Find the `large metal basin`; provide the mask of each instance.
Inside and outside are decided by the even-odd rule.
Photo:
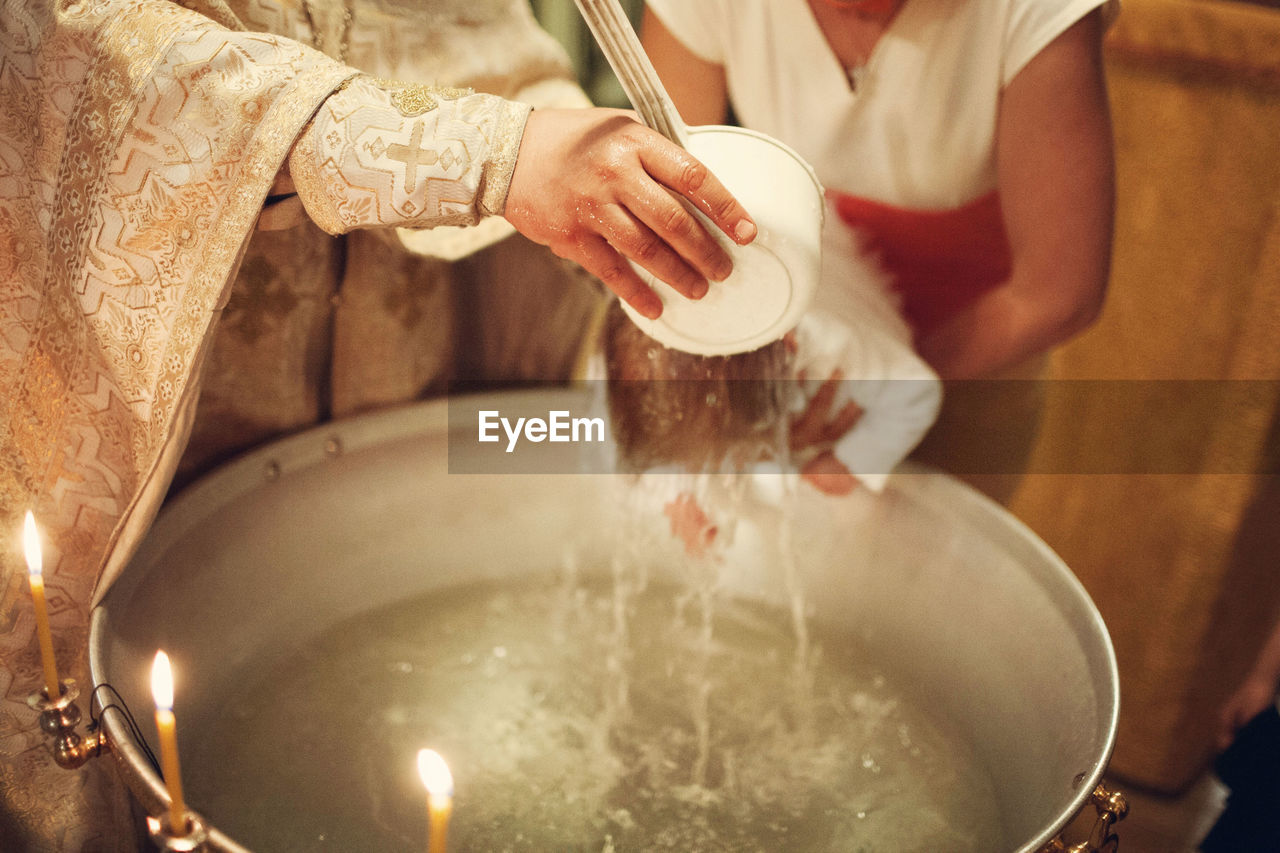
[[[328,426],[261,448],[189,488],[165,509],[134,560],[91,617],[90,652],[94,683],[111,682],[137,714],[150,739],[148,673],[155,649],[164,647],[187,677],[180,686],[179,709],[217,708],[220,694],[246,661],[277,645],[299,643],[343,619],[438,587],[554,566],[569,540],[604,549],[608,539],[583,540],[583,531],[597,528],[609,474],[449,474],[449,410],[456,402],[423,404]],[[964,727],[993,776],[1006,836],[1017,850],[1036,851],[1080,811],[1105,769],[1115,737],[1119,687],[1113,650],[1101,617],[1077,580],[1054,553],[1011,515],[958,481],[934,471],[910,467],[880,496],[830,500],[805,490],[799,516],[825,558],[806,561],[815,619],[852,626],[884,668],[916,685],[926,700]],[[117,715],[108,714],[105,723],[126,783],[153,815],[167,802],[162,785]],[[576,391],[538,391],[537,407],[582,410],[584,397]],[[768,597],[781,594],[747,574],[741,592]],[[216,849],[241,850],[209,817]],[[509,406],[516,396],[484,397],[483,407]],[[474,419],[455,425],[474,437]],[[454,453],[467,443],[455,432]]]

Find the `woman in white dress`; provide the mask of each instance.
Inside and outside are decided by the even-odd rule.
[[[1100,51],[1108,0],[649,0],[643,27],[644,46],[689,124],[722,124],[728,115],[793,147],[814,166],[829,196],[819,308],[848,321],[870,317],[908,343],[946,380],[1038,377],[1046,350],[1083,330],[1100,312],[1109,271],[1114,188],[1111,128]],[[943,411],[920,451],[1002,500],[1010,497],[1035,436],[1041,389],[1037,382],[949,383]]]
[[[649,0],[644,27],[645,46],[688,123],[723,124],[730,103],[739,122],[788,143],[813,164],[829,195],[832,229],[824,261],[830,268],[823,291],[839,290],[839,278],[857,264],[879,266],[887,275],[922,356],[945,378],[984,377],[1009,368],[1076,334],[1096,316],[1102,302],[1109,265],[1113,196],[1111,134],[1101,60],[1104,0]],[[830,251],[839,240],[851,236],[858,245]]]

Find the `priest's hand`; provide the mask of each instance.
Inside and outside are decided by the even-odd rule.
[[[706,168],[683,149],[638,122],[630,112],[604,109],[534,110],[529,116],[506,200],[504,217],[527,237],[580,264],[643,315],[654,319],[662,313],[661,300],[624,259],[632,260],[688,298],[702,298],[712,281],[722,281],[733,270],[729,256],[678,199],[684,198],[739,244],[751,242],[757,229],[744,209]]]

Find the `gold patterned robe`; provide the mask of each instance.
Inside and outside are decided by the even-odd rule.
[[[554,376],[568,369],[573,334],[595,299],[586,287],[565,292],[565,267],[515,240],[456,261],[511,231],[499,218],[528,104],[582,105],[560,50],[538,30],[522,0],[370,0],[346,7],[335,0],[193,0],[187,8],[160,0],[6,0],[0,18],[0,529],[9,531],[0,558],[0,850],[133,850],[127,807],[101,761],[74,772],[55,768],[25,699],[41,685],[34,621],[17,534],[24,510],[34,511],[44,531],[46,581],[61,673],[87,685],[85,657],[89,604],[126,562],[178,471],[185,478],[259,441],[323,420],[441,390],[449,378]],[[557,338],[528,336],[515,321],[535,308]],[[507,289],[499,274],[519,257],[521,288]],[[393,227],[476,226],[423,232]],[[350,67],[307,46],[344,56]],[[453,85],[504,95],[468,94]]]

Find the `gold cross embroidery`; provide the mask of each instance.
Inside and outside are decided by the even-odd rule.
[[[373,83],[388,92],[391,103],[404,117],[414,117],[434,109],[438,104],[437,98],[451,101],[474,94],[473,90],[466,88],[444,87],[434,87],[423,84],[380,78],[373,78]]]
[[[423,149],[421,145],[424,129],[422,122],[416,122],[408,144],[394,143],[387,147],[386,155],[390,158],[404,164],[405,170],[406,193],[412,194],[416,189],[417,167],[421,165],[426,166],[434,165],[438,162],[439,156],[435,151]]]

